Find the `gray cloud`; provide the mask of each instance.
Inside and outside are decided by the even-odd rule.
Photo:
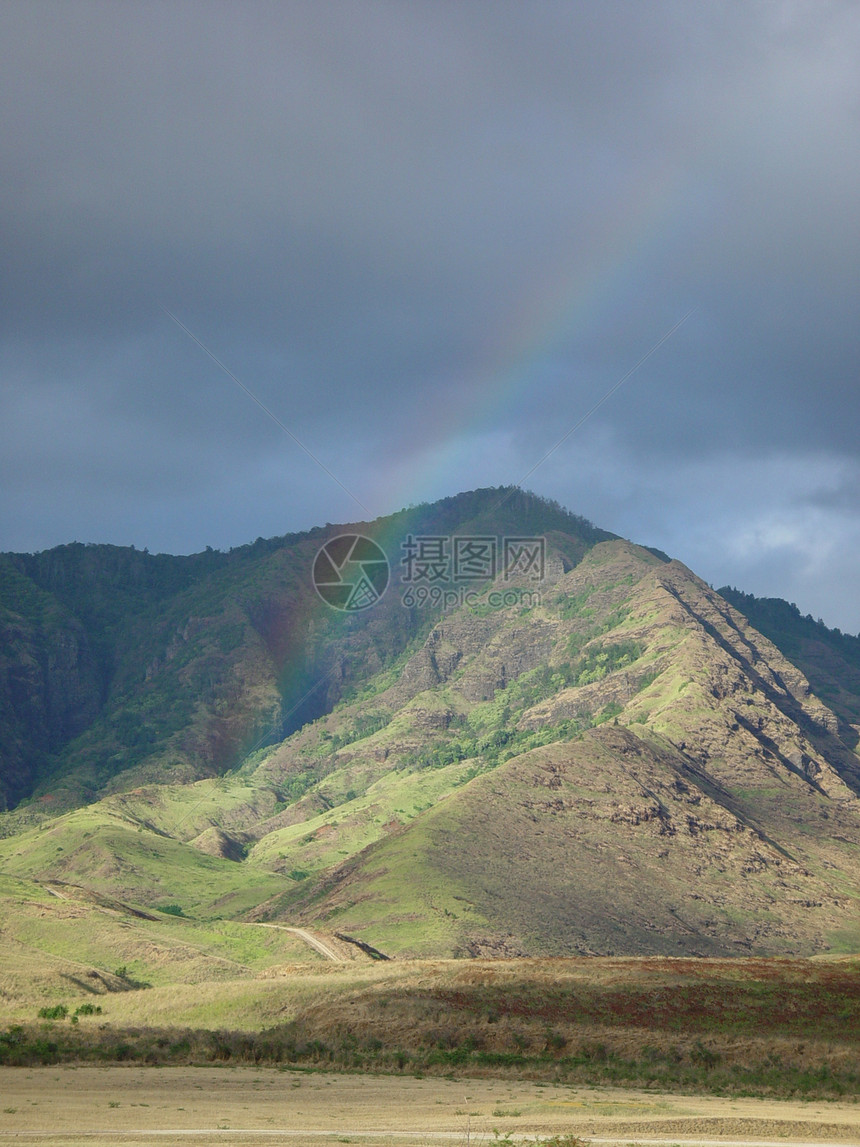
[[[670,550],[711,580],[783,595],[854,632],[860,627],[857,338],[860,154],[860,14],[851,3],[704,4],[443,2],[125,3],[67,0],[54,4],[6,3],[0,13],[0,99],[8,112],[3,129],[4,306],[0,312],[0,376],[3,390],[1,548],[33,549],[78,537],[184,551],[356,516],[357,508],[161,311],[172,309],[375,513],[470,486],[516,480],[692,306],[696,313],[527,484],[612,528]]]

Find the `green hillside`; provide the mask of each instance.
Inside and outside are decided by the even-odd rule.
[[[66,557],[40,564],[10,558],[16,608],[34,634],[99,631],[90,641],[94,666],[110,647],[114,661],[103,702],[85,730],[46,757],[34,795],[0,817],[0,866],[10,878],[68,886],[152,913],[165,909],[200,938],[226,927],[306,927],[342,958],[369,958],[343,935],[392,956],[675,955],[808,954],[856,950],[860,941],[860,762],[851,716],[860,710],[851,641],[798,627],[796,614],[740,600],[740,612],[677,561],[608,535],[532,496],[482,490],[361,526],[394,556],[408,533],[545,537],[545,570],[538,594],[524,573],[472,582],[470,595],[445,609],[403,607],[403,572],[392,557],[393,582],[379,604],[357,615],[335,613],[317,600],[307,574],[322,543],[348,527],[256,544],[227,555],[209,554],[152,565],[140,554],[105,579],[148,569],[135,613],[127,595],[98,615],[74,575],[70,589],[59,575]],[[15,737],[27,732],[20,710]]]
[[[0,863],[4,874],[30,880],[65,882],[149,907],[176,903],[188,914],[204,919],[216,916],[235,916],[282,888],[287,881],[250,865],[242,866],[209,854],[160,833],[145,830],[96,805],[64,815],[34,830],[0,841]]]

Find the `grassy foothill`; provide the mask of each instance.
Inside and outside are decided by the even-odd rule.
[[[746,1096],[834,1099],[856,1096],[860,1087],[860,961],[853,959],[787,959],[580,958],[545,960],[405,961],[385,964],[295,965],[262,978],[220,982],[215,993],[205,985],[168,986],[101,997],[101,1012],[79,1010],[82,1002],[70,996],[64,1011],[0,1029],[0,1065],[33,1065],[66,1062],[172,1064],[255,1064],[312,1070],[512,1078]],[[230,1024],[230,999],[241,1022]]]

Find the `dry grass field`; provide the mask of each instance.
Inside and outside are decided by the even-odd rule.
[[[740,959],[730,960],[578,958],[551,960],[411,961],[289,964],[269,967],[241,978],[146,987],[120,978],[65,977],[63,1002],[46,1007],[20,993],[5,1009],[0,1025],[0,1064],[24,1070],[62,1064],[137,1064],[167,1067],[246,1065],[363,1074],[533,1081],[552,1085],[645,1088],[654,1091],[768,1099],[850,1100],[860,1095],[860,979],[856,959]]]
[[[423,960],[374,961],[343,944],[343,962],[327,960],[290,932],[226,921],[207,924],[167,916],[149,921],[45,890],[14,897],[0,927],[0,1141],[100,1147],[116,1144],[368,1143],[400,1147],[451,1143],[468,1147],[519,1140],[573,1147],[574,1136],[598,1143],[860,1142],[860,961],[853,957],[748,959],[622,958]]]
[[[763,1143],[860,1143],[860,1106],[855,1104],[668,1095],[649,1091],[575,1087],[511,1080],[367,1076],[248,1067],[170,1068],[65,1066],[0,1070],[0,1140],[68,1147],[188,1143],[196,1146],[276,1143],[305,1144],[365,1143],[372,1147],[432,1147],[436,1144],[478,1145],[526,1140],[572,1145],[576,1136],[594,1143]]]

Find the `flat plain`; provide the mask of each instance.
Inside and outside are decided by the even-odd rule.
[[[0,1068],[0,1140],[79,1147],[185,1142],[201,1147],[217,1144],[305,1143],[321,1145],[348,1142],[394,1147],[450,1143],[476,1145],[577,1135],[594,1143],[841,1143],[860,1144],[860,1107],[856,1103],[754,1099],[658,1093],[648,1090],[573,1087],[519,1080],[376,1076],[245,1067],[157,1068],[116,1066]]]

